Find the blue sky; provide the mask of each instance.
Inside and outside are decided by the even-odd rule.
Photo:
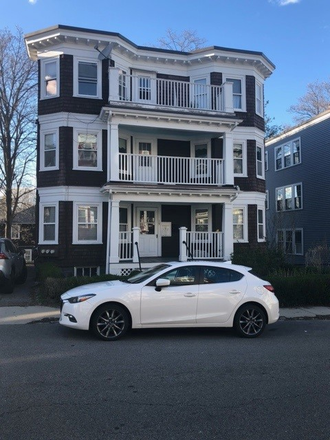
[[[8,28],[14,32],[17,25],[27,33],[58,24],[68,25],[117,32],[139,45],[155,45],[158,39],[166,34],[166,30],[170,28],[178,33],[187,29],[196,31],[199,37],[204,38],[208,46],[214,45],[262,52],[276,65],[276,69],[265,85],[265,98],[270,101],[267,110],[268,115],[275,118],[274,123],[280,125],[293,124],[292,114],[287,111],[290,105],[297,103],[298,99],[306,93],[306,85],[311,82],[330,80],[330,0],[205,0],[201,2],[194,0],[139,1],[135,0],[99,0],[94,2],[87,0],[0,0],[1,7],[0,22],[0,29]]]

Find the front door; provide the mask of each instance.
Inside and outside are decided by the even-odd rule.
[[[158,256],[158,223],[159,213],[157,208],[151,208],[139,207],[137,210],[137,214],[138,224],[140,228],[139,247],[140,257],[149,257]]]

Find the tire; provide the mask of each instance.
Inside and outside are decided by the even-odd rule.
[[[15,281],[15,276],[14,272],[12,272],[9,279],[7,280],[5,285],[4,288],[4,292],[7,293],[13,293],[14,289]]]
[[[27,278],[27,270],[26,263],[24,263],[24,264],[21,275],[17,278],[16,283],[19,284],[24,284]]]
[[[94,335],[100,339],[107,341],[114,341],[120,338],[125,335],[130,326],[130,319],[129,315],[125,309],[119,305],[113,303],[109,303],[103,305],[96,309],[92,316],[90,324],[90,330]]]
[[[266,326],[267,322],[266,316],[264,311],[258,306],[254,304],[248,304],[241,307],[236,313],[234,321],[234,327],[237,333],[242,337],[249,338],[253,338],[257,337],[262,334]]]

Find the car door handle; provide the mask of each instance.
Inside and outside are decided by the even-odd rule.
[[[185,293],[184,296],[187,297],[195,297],[196,295],[196,294],[189,292],[187,293]]]
[[[237,290],[233,290],[228,293],[233,294],[237,294],[241,293],[241,292]]]

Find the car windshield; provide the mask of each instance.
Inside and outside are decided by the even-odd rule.
[[[135,284],[140,283],[144,281],[163,270],[171,266],[167,264],[162,264],[158,265],[138,273],[127,279],[127,282],[130,283]]]

